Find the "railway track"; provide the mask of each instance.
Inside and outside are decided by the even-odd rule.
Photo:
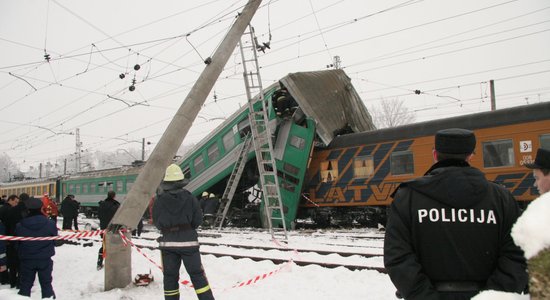
[[[336,251],[302,248],[297,249],[271,246],[248,245],[227,243],[209,242],[200,242],[200,246],[207,246],[201,248],[201,255],[212,255],[216,257],[230,257],[234,259],[250,259],[254,261],[270,261],[276,264],[285,263],[292,259],[287,258],[275,257],[278,255],[268,254],[261,255],[255,254],[246,254],[241,251],[238,254],[233,251],[224,251],[217,248],[221,247],[235,249],[257,250],[272,251],[274,250],[287,253],[293,251],[297,251],[298,255],[291,260],[297,265],[302,266],[316,265],[327,268],[332,268],[343,267],[352,270],[375,270],[379,272],[386,273],[385,268],[377,266],[361,264],[347,263],[342,262],[338,263],[332,262],[325,262],[321,259],[313,260],[315,259],[300,258],[301,254],[307,253],[312,254],[317,254],[321,256],[332,255],[338,255],[342,257],[359,256],[357,257],[372,258],[381,257],[383,253],[376,253],[376,251]],[[139,238],[133,240],[137,247],[158,250],[157,246],[146,245],[138,242],[139,239],[146,240],[155,240],[152,238]]]

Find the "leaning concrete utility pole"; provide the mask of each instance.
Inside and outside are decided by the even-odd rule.
[[[165,169],[172,161],[200,110],[202,105],[210,92],[250,21],[261,3],[261,0],[249,0],[242,12],[238,17],[212,57],[206,60],[207,65],[197,80],[148,159],[124,201],[113,218],[105,237],[107,255],[105,261],[105,290],[110,290],[116,288],[125,288],[131,281],[131,247],[123,245],[122,239],[116,231],[119,228],[135,228],[146,209],[152,196],[164,176]],[[129,231],[125,235],[129,238]]]

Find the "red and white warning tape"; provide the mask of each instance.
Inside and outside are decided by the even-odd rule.
[[[59,240],[65,240],[72,239],[87,238],[101,235],[106,230],[98,230],[94,231],[85,231],[77,233],[67,235],[63,235],[44,237],[28,237],[14,236],[0,235],[0,240],[15,241],[36,241]]]
[[[150,258],[138,247],[129,239],[124,235],[122,231],[119,231],[119,233],[125,245],[129,245],[128,244],[135,249],[139,253],[156,266],[162,271],[163,270],[162,266],[161,266],[154,261]]]
[[[242,287],[254,284],[261,280],[263,280],[276,274],[285,268],[290,267],[293,261],[291,258],[290,260],[283,264],[278,268],[276,270],[261,274],[254,277],[250,279],[239,282],[229,288],[223,288],[224,291],[229,289]],[[163,269],[162,267],[150,258],[137,246],[130,240],[121,232],[119,232],[124,244],[129,245],[134,248],[143,256],[152,263],[156,266],[162,271]],[[182,280],[180,283],[193,289],[193,285],[190,280]]]

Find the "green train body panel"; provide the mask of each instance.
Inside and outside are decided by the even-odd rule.
[[[289,127],[288,132],[280,133],[278,138],[287,137],[284,141],[284,148],[276,147],[283,150],[282,159],[276,159],[277,170],[279,186],[279,192],[282,200],[284,212],[285,227],[290,229],[296,217],[301,198],[301,193],[310,156],[312,150],[315,133],[315,123],[312,119],[306,118],[305,126],[298,125],[293,122],[289,122]],[[276,210],[272,212],[275,218],[272,222],[273,227],[282,227],[281,220],[276,218],[280,218],[280,212]],[[262,200],[260,217],[265,218],[264,209],[265,202]],[[278,130],[280,131],[284,130],[284,125]]]
[[[221,196],[225,187],[226,180],[233,170],[239,146],[244,140],[245,135],[249,132],[250,124],[248,118],[249,112],[248,105],[241,108],[213,131],[191,150],[187,153],[179,164],[183,171],[185,176],[191,182],[185,187],[197,197],[205,191],[211,192]],[[264,97],[268,113],[269,119],[274,131],[277,124],[276,115],[270,100],[272,95],[276,90],[278,83],[272,85],[264,90]],[[247,161],[250,161],[256,157],[253,148],[251,148],[247,157]],[[262,105],[259,101],[256,105]]]

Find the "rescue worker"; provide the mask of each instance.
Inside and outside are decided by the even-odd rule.
[[[219,204],[219,199],[212,193],[211,192],[206,200],[205,198],[201,204],[201,205],[204,204],[202,208],[203,210],[204,218],[202,227],[205,228],[210,228],[215,225],[214,224],[218,206]]]
[[[20,289],[18,294],[29,297],[37,273],[41,288],[42,298],[56,297],[52,285],[52,280],[53,262],[52,258],[55,254],[55,244],[53,240],[47,241],[18,241],[16,246],[18,255],[20,260]],[[23,237],[41,237],[58,236],[58,231],[54,222],[42,214],[41,210],[43,203],[40,199],[30,198],[26,204],[29,214],[18,223],[15,230],[15,235]]]
[[[152,211],[153,223],[162,232],[158,240],[161,251],[163,269],[164,299],[169,300],[180,299],[179,284],[179,272],[182,261],[193,285],[199,300],[210,300],[214,298],[202,265],[199,249],[198,235],[196,230],[202,221],[202,213],[197,199],[187,190],[183,188],[186,184],[181,168],[175,164],[171,164],[166,170],[164,179],[161,183],[161,192],[154,203]]]
[[[208,201],[209,193],[206,191],[204,191],[201,195],[200,201],[199,201],[201,209],[204,215],[204,208],[206,204],[207,199]]]
[[[432,152],[435,163],[424,176],[401,184],[394,193],[386,229],[384,248],[384,264],[392,281],[398,290],[397,294],[407,299],[469,299],[484,289],[520,293],[527,291],[528,280],[525,257],[519,247],[515,245],[510,233],[512,227],[519,215],[518,205],[511,193],[503,187],[487,180],[482,172],[468,164],[472,158],[476,142],[475,134],[469,130],[455,128],[438,131],[435,136],[435,148]]]
[[[550,191],[550,150],[539,148],[534,162],[534,163],[524,165],[533,170],[533,176],[535,179],[534,185],[538,190],[541,195]]]
[[[45,216],[54,221],[55,224],[57,224],[58,208],[56,202],[49,198],[49,197],[48,193],[45,193],[42,198],[43,205],[42,206],[42,212]]]
[[[111,190],[107,194],[107,198],[104,200],[99,202],[98,213],[98,217],[100,221],[100,229],[102,230],[106,229],[110,222],[113,217],[120,206],[120,204],[115,198],[117,193]],[[102,246],[98,252],[97,266],[97,270],[101,270],[103,268],[104,250],[105,243],[104,239],[104,235],[102,233],[102,238],[103,242]]]
[[[63,222],[62,229],[66,229],[71,230],[73,221],[74,223],[75,230],[78,230],[77,218],[80,205],[75,199],[75,195],[69,194],[61,203],[61,213],[63,216]]]

